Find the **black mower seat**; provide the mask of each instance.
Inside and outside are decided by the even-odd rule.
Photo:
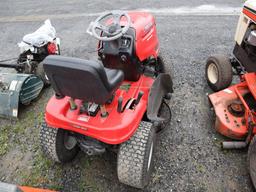
[[[94,102],[98,104],[105,104],[112,96],[115,90],[119,87],[122,82],[124,78],[124,73],[120,70],[103,68],[105,67],[102,64],[95,61],[79,59],[77,58],[67,57],[55,55],[50,55],[45,58],[43,62],[43,66],[46,74],[50,80],[53,87],[57,95],[61,97],[65,96],[69,96],[75,99],[80,99],[86,101]]]

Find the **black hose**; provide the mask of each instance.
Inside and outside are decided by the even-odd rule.
[[[11,59],[0,60],[0,62],[4,62],[14,60],[19,59],[17,58],[9,58]]]
[[[172,115],[170,106],[167,104],[165,100],[163,100],[163,104],[167,107],[169,114],[169,116],[164,122],[163,121],[159,127],[159,130],[158,128],[157,133],[159,133],[163,131],[167,126],[170,121],[171,121]]]

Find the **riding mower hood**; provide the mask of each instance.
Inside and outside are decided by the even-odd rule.
[[[159,55],[159,45],[154,17],[150,13],[138,12],[122,12],[116,11],[102,15],[90,24],[87,32],[98,40],[98,53],[100,62],[60,56],[48,56],[43,62],[44,69],[49,78],[55,93],[46,106],[45,120],[40,129],[40,140],[43,152],[57,162],[65,163],[72,160],[80,149],[89,155],[101,154],[108,150],[117,151],[117,174],[120,182],[138,188],[142,188],[148,183],[152,169],[153,156],[155,148],[156,136],[162,124],[170,118],[159,116],[159,111],[165,99],[169,99],[172,91],[172,83],[170,75],[165,73],[163,60]]]
[[[51,24],[50,20],[46,20],[44,24],[38,29],[34,32],[24,36],[22,41],[18,45],[20,49],[20,54],[15,63],[9,63],[17,58],[7,59],[0,61],[0,67],[7,68],[11,68],[15,69],[17,73],[0,73],[0,116],[5,117],[18,117],[18,112],[19,104],[27,105],[33,100],[38,97],[43,87],[50,85],[49,80],[45,74],[43,68],[43,64],[41,63],[46,56],[54,54],[59,54],[59,40],[56,36],[56,32],[54,28]]]
[[[254,186],[256,186],[256,136],[254,136],[256,132],[256,53],[256,1],[252,0],[245,1],[245,3],[241,14],[239,20],[236,32],[235,39],[236,43],[233,52],[233,56],[231,57],[224,55],[215,55],[208,58],[206,66],[206,77],[209,85],[215,93],[209,95],[209,99],[214,109],[216,115],[215,128],[218,132],[227,137],[237,141],[233,141],[223,142],[222,145],[224,149],[238,149],[247,147],[250,143],[248,154],[249,166],[250,173]],[[239,83],[230,86],[234,75],[237,75],[241,79]]]

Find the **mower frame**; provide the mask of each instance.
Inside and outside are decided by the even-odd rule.
[[[212,104],[215,111],[216,116],[215,129],[222,134],[230,138],[240,140],[245,139],[248,135],[250,127],[256,123],[256,112],[252,110],[247,102],[244,97],[247,94],[251,93],[255,101],[256,95],[256,84],[254,83],[256,78],[256,73],[248,73],[241,76],[242,83],[237,84],[216,93],[209,95],[209,98]],[[242,115],[235,115],[227,108],[233,103],[237,103],[243,105],[244,111]],[[253,134],[256,134],[256,129],[253,127]]]

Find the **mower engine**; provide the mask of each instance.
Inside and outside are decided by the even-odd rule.
[[[13,68],[19,73],[0,73],[0,117],[18,117],[18,112],[19,104],[28,105],[32,100],[36,99],[39,95],[41,91],[44,86],[49,86],[50,82],[44,71],[42,61],[49,55],[55,55],[60,53],[59,48],[60,41],[59,38],[56,38],[56,33],[55,29],[51,24],[50,20],[46,20],[42,26],[34,32],[30,34],[25,35],[22,41],[18,45],[20,49],[20,54],[15,64],[7,63],[1,63],[4,61],[10,61],[14,59],[4,60],[0,63],[0,67],[9,68]]]
[[[79,149],[90,155],[98,155],[110,150],[117,151],[117,171],[119,182],[138,188],[143,188],[148,184],[152,169],[154,149],[157,134],[170,119],[171,115],[170,109],[164,100],[169,99],[172,92],[172,82],[169,74],[163,73],[164,67],[163,59],[159,55],[159,48],[155,20],[150,13],[113,11],[105,13],[90,24],[87,32],[99,41],[98,46],[98,56],[102,62],[52,55],[45,58],[42,64],[56,94],[48,102],[46,109],[45,120],[40,129],[40,140],[43,151],[52,159],[59,162],[68,162],[75,157]],[[169,109],[168,117],[162,115],[159,110],[164,102]]]
[[[44,59],[46,56],[51,55],[60,54],[60,39],[56,37],[56,33],[55,29],[51,24],[50,20],[49,19],[45,21],[45,23],[41,27],[34,32],[30,34],[25,35],[22,42],[18,43],[19,49],[20,47],[20,54],[17,61],[17,66],[15,66],[15,69],[20,73],[35,74],[39,76],[43,80],[45,84],[49,84],[49,82],[48,78],[44,74],[42,65],[39,65]]]
[[[30,46],[32,47],[28,50],[21,52],[17,61],[17,66],[15,69],[20,73],[28,73],[26,74],[36,73],[36,69],[38,65],[46,56],[56,54],[60,54],[58,53],[58,49],[56,43],[57,42],[50,42],[40,47],[36,47]]]
[[[240,16],[235,36],[236,45],[233,51],[234,56],[237,60],[238,61],[235,66],[236,67],[238,72],[240,72],[244,70],[248,72],[256,72],[256,66],[255,68],[256,58],[256,9],[256,5],[255,1],[247,1],[244,6],[243,10]]]
[[[24,36],[22,41],[18,45],[20,49],[20,54],[15,64],[9,63],[1,63],[5,61],[10,61],[14,59],[1,60],[0,67],[9,68],[13,68],[19,73],[34,74],[41,78],[46,86],[50,84],[49,80],[45,74],[42,64],[39,64],[49,55],[53,55],[60,54],[60,39],[56,37],[56,33],[55,29],[51,24],[50,20],[48,18],[41,27],[34,32]]]

